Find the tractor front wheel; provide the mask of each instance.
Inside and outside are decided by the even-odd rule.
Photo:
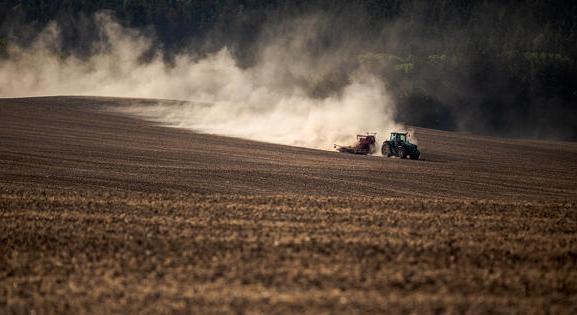
[[[398,154],[399,152],[398,156],[402,159],[405,159],[407,156],[406,152],[402,149],[399,149]]]

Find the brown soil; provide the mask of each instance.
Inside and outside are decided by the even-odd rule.
[[[577,143],[501,139],[416,128],[423,159],[418,161],[351,155],[195,133],[159,125],[109,111],[112,107],[157,101],[85,97],[53,97],[21,99],[0,99],[0,313],[222,313],[422,312],[576,313],[577,301]]]

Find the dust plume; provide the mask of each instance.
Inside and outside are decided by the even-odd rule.
[[[143,32],[121,26],[109,14],[97,14],[95,18],[100,38],[93,46],[92,53],[86,57],[61,52],[59,25],[52,24],[37,36],[33,44],[28,47],[9,46],[7,57],[0,61],[0,97],[15,97],[49,95],[88,95],[183,100],[182,105],[166,104],[161,101],[153,106],[135,105],[117,110],[140,116],[166,125],[199,131],[283,144],[328,149],[335,143],[347,144],[353,140],[356,133],[377,132],[382,137],[390,130],[396,128],[392,99],[381,81],[359,66],[350,66],[351,57],[346,45],[324,49],[316,44],[326,22],[319,16],[309,16],[277,26],[264,35],[254,53],[254,62],[248,66],[240,66],[228,47],[224,47],[217,51],[199,57],[191,53],[178,53],[168,62],[163,52],[154,45],[154,37]]]

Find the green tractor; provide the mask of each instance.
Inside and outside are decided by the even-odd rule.
[[[404,159],[408,157],[412,159],[419,159],[420,153],[416,145],[409,142],[407,138],[407,133],[392,132],[389,140],[383,142],[381,151],[383,156],[387,157],[396,156]]]

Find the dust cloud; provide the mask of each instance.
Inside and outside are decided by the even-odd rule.
[[[309,17],[279,28],[263,39],[252,65],[241,67],[227,47],[199,58],[192,54],[178,53],[168,63],[162,51],[155,47],[153,37],[136,30],[123,27],[108,14],[97,14],[95,18],[101,38],[93,47],[93,51],[88,57],[62,53],[58,24],[52,24],[37,36],[36,40],[28,47],[9,47],[8,56],[0,61],[0,97],[17,97],[55,95],[88,95],[183,100],[180,105],[160,101],[154,106],[135,105],[114,109],[168,125],[192,130],[282,144],[324,149],[331,149],[334,143],[349,144],[357,133],[376,132],[383,138],[387,132],[399,127],[394,121],[394,105],[383,83],[360,67],[346,69],[346,78],[339,81],[336,87],[320,95],[310,92],[343,66],[342,59],[350,57],[345,50],[335,49],[324,51],[313,46],[315,53],[309,53],[317,35],[316,28],[323,18]]]

